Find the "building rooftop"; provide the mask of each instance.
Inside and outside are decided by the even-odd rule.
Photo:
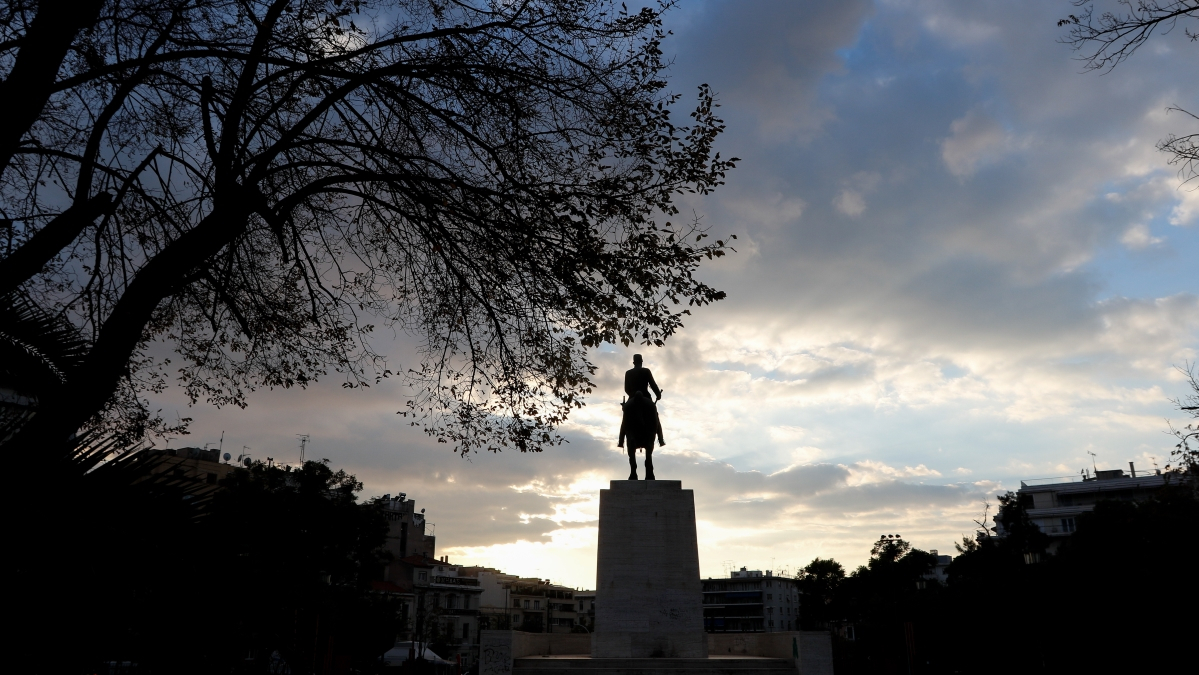
[[[1077,475],[1027,479],[1021,481],[1020,487],[1023,492],[1053,491],[1061,491],[1065,490],[1081,492],[1094,491],[1123,487],[1158,486],[1164,484],[1165,478],[1157,468],[1153,472],[1137,471],[1131,461],[1128,474],[1122,469],[1095,471],[1093,475],[1088,471],[1084,470]]]

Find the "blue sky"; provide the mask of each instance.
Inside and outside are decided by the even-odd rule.
[[[705,81],[719,93],[728,129],[720,149],[743,160],[716,195],[684,201],[718,234],[737,233],[739,253],[704,269],[705,278],[729,292],[729,299],[698,314],[665,348],[643,351],[665,392],[661,410],[668,443],[656,460],[660,477],[680,479],[696,493],[703,575],[719,575],[727,565],[794,570],[819,555],[858,565],[879,533],[901,533],[918,547],[946,552],[994,496],[1027,478],[1076,474],[1096,454],[1100,468],[1163,465],[1171,445],[1164,423],[1184,385],[1174,366],[1199,359],[1199,192],[1186,190],[1155,144],[1170,133],[1193,133],[1195,121],[1165,111],[1172,104],[1199,111],[1197,48],[1179,32],[1158,38],[1110,74],[1084,73],[1054,22],[1073,8],[1068,1],[690,2],[669,16],[672,88],[686,96]],[[346,393],[334,381],[303,391],[258,393],[245,411],[182,410],[196,419],[188,444],[215,441],[225,429],[227,449],[248,445],[257,456],[295,462],[297,432],[313,435],[312,453],[358,473],[370,494],[405,491],[429,510],[442,554],[582,587],[594,585],[596,491],[628,470],[615,442],[621,377],[633,350],[601,350],[598,391],[564,430],[571,444],[546,454],[459,457],[403,424],[399,388]],[[399,363],[411,352],[401,339],[391,351]]]

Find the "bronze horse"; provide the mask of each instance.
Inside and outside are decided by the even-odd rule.
[[[638,480],[636,450],[643,447],[646,454],[645,467],[647,480],[655,480],[652,461],[652,454],[656,437],[660,437],[660,428],[655,403],[649,396],[638,392],[622,403],[623,416],[618,447],[625,447],[626,440],[631,472],[628,480]]]

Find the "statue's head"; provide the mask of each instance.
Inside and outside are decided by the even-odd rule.
[[[642,355],[636,353],[633,357],[633,362],[635,367],[641,367],[643,362]]]

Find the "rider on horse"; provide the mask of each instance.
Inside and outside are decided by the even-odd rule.
[[[618,447],[624,447],[626,438],[630,441],[628,449],[632,471],[630,479],[636,479],[635,452],[637,448],[645,448],[647,454],[646,459],[647,479],[653,479],[651,457],[655,434],[659,445],[665,445],[661,426],[656,407],[656,400],[661,400],[661,391],[648,368],[642,367],[643,359],[639,353],[633,356],[634,368],[626,371],[624,387],[629,400],[621,405],[624,411],[620,432]],[[649,392],[651,388],[657,399],[651,399]]]

